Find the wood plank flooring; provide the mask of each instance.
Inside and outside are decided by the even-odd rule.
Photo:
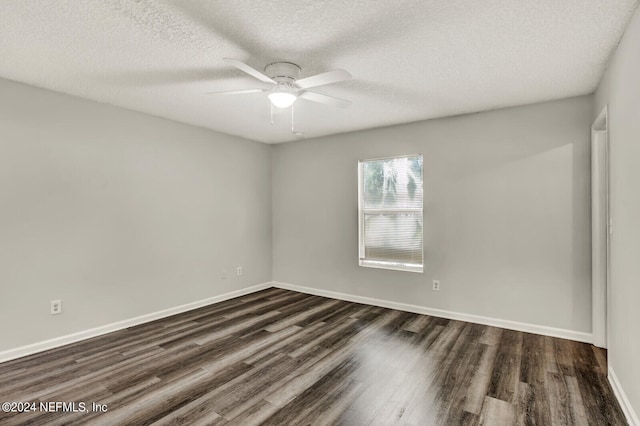
[[[126,424],[137,425],[326,425],[333,424],[356,425],[620,425],[627,424],[606,378],[606,353],[596,347],[571,341],[324,298],[278,289],[267,290],[49,351],[0,364],[0,401],[36,402],[36,411],[0,414],[0,425]],[[55,402],[85,402],[86,412],[79,405],[56,408]],[[53,403],[51,412],[43,412],[39,402]],[[93,411],[92,403],[106,405],[107,412]]]

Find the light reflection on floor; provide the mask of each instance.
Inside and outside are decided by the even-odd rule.
[[[436,424],[437,408],[433,404],[435,400],[434,396],[438,393],[438,386],[434,379],[437,373],[432,351],[410,342],[411,334],[407,332],[406,336],[391,336],[380,330],[375,330],[368,335],[366,341],[358,345],[354,356],[358,365],[353,375],[364,385],[357,399],[353,401],[345,415],[349,424],[424,424],[425,420],[430,422],[426,424]]]

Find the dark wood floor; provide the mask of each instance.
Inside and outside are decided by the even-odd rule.
[[[323,298],[277,289],[271,289],[39,354],[0,364],[0,401],[85,402],[88,412],[54,412],[0,413],[0,424],[128,424],[295,425],[299,424],[392,425],[481,424],[592,425],[627,424],[606,379],[605,351],[577,342]],[[108,406],[107,413],[93,412],[92,402]]]

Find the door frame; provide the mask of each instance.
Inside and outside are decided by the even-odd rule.
[[[611,281],[610,274],[611,255],[610,244],[612,229],[610,210],[610,144],[608,120],[608,106],[605,106],[591,126],[591,181],[592,247],[592,328],[593,342],[595,346],[606,348],[608,344],[608,294]]]

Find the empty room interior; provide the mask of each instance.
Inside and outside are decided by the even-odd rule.
[[[0,425],[132,424],[239,425],[640,425],[640,14],[637,0],[553,1],[240,0],[236,1],[108,0],[30,0],[0,3]]]

